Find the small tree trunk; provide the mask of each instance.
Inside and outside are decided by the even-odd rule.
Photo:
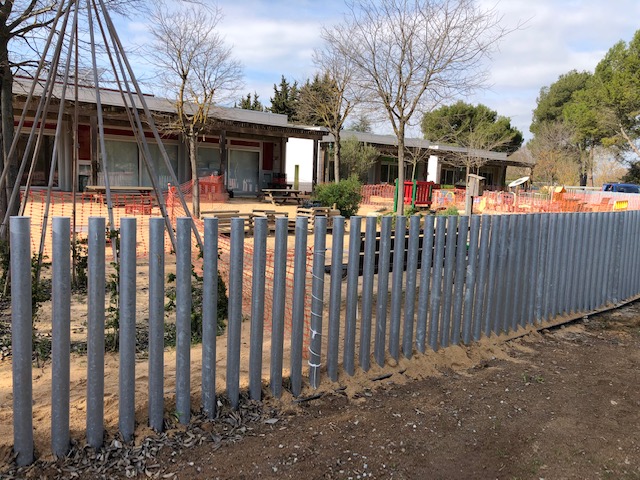
[[[397,135],[398,141],[398,183],[396,203],[396,215],[403,215],[404,213],[404,163],[405,134],[405,126],[401,123],[399,126]]]
[[[199,218],[200,214],[199,181],[197,173],[197,138],[193,130],[190,133],[188,141],[189,145],[189,153],[191,169],[192,185],[192,216],[195,218]]]
[[[467,165],[466,170],[466,177],[465,184],[466,182],[465,197],[465,208],[464,215],[471,215],[472,211],[473,199],[470,193],[469,182],[470,167],[471,166]]]
[[[340,167],[341,155],[340,134],[339,130],[334,133],[335,142],[334,155],[334,179],[335,183],[339,183],[340,179]]]
[[[12,88],[13,78],[11,70],[9,66],[8,49],[8,39],[3,36],[0,40],[0,112],[2,132],[2,158],[0,158],[0,169],[5,167],[5,163],[10,170],[6,180],[5,189],[0,191],[0,218],[4,218],[8,205],[8,200],[13,189],[16,177],[17,167],[15,164],[16,155],[10,160],[8,156],[14,136],[13,101]],[[18,213],[18,203],[17,201],[12,213],[13,216]],[[8,233],[8,229],[4,229],[5,233]]]

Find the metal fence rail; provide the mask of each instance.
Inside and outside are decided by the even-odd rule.
[[[271,393],[278,398],[284,389],[284,358],[289,358],[290,392],[300,396],[305,376],[314,389],[325,375],[331,380],[354,374],[356,366],[367,371],[372,360],[383,366],[386,356],[411,358],[416,351],[435,350],[548,322],[564,315],[580,315],[633,298],[640,293],[640,211],[565,213],[460,217],[402,217],[381,219],[353,217],[347,223],[343,217],[334,217],[331,245],[327,243],[327,221],[319,219],[310,238],[306,219],[298,218],[295,225],[295,265],[293,289],[293,321],[290,338],[285,339],[284,319],[288,227],[286,219],[276,219],[273,293],[264,290],[267,222],[257,222],[253,238],[254,252],[250,265],[243,256],[245,239],[243,219],[233,219],[231,231],[231,261],[226,352],[216,352],[215,339],[217,296],[217,219],[205,220],[202,382],[202,408],[210,417],[216,414],[216,357],[226,356],[226,394],[234,408],[239,405],[241,333],[243,317],[250,317],[249,391],[251,399],[260,399],[262,381],[268,380]],[[149,343],[149,398],[135,398],[135,365],[134,356],[136,253],[136,218],[124,220],[121,231],[120,304],[120,357],[119,430],[126,441],[133,437],[136,405],[148,403],[150,427],[162,430],[165,376],[163,372],[164,226],[161,218],[150,222]],[[11,250],[14,448],[19,466],[33,462],[31,321],[30,220],[26,217],[11,218]],[[70,219],[58,217],[53,220],[53,344],[52,365],[56,380],[52,388],[52,452],[63,456],[69,449],[69,255]],[[101,448],[104,436],[105,219],[93,217],[89,223],[89,258],[86,440],[91,447]],[[176,290],[176,409],[179,422],[188,424],[192,410],[191,365],[191,219],[182,218],[177,221]],[[242,271],[254,270],[251,308],[243,310]],[[271,336],[269,344],[264,343],[265,294],[273,294]],[[307,242],[312,238],[312,281],[307,283]],[[303,304],[311,296],[311,320],[305,324]],[[262,378],[262,358],[269,358],[269,379]]]

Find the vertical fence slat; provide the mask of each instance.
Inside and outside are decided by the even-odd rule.
[[[571,227],[571,219],[572,215],[568,213],[564,213],[561,217],[561,241],[559,273],[558,304],[557,305],[556,314],[561,315],[566,312],[568,277],[568,273],[570,266],[570,256],[569,252],[570,240],[569,232]]]
[[[274,290],[273,294],[272,315],[271,351],[270,362],[270,386],[272,394],[275,398],[280,398],[282,391],[282,373],[283,359],[284,325],[286,282],[287,245],[288,229],[288,219],[283,217],[278,217],[276,220],[275,241],[274,260]]]
[[[546,300],[545,295],[545,287],[548,281],[547,272],[548,254],[549,222],[550,214],[540,214],[540,232],[537,240],[539,247],[539,255],[536,256],[537,274],[535,297],[535,309],[534,320],[536,324],[542,321],[544,313],[543,305]]]
[[[119,302],[120,315],[119,322],[119,353],[120,357],[119,372],[119,429],[124,441],[129,443],[133,438],[135,427],[135,361],[136,339],[136,218],[129,217],[121,219],[120,257],[121,261],[120,267]]]
[[[503,320],[504,308],[505,284],[506,275],[499,275],[499,273],[506,271],[508,252],[507,248],[509,220],[507,216],[500,216],[496,231],[496,236],[497,242],[496,247],[496,257],[497,263],[494,272],[494,284],[490,285],[491,291],[492,303],[491,317],[493,320],[493,331],[497,336],[503,332]],[[493,241],[493,233],[492,235],[492,243]]]
[[[486,337],[490,336],[491,332],[496,332],[496,324],[495,320],[496,314],[494,306],[496,302],[496,273],[498,265],[498,255],[500,239],[499,235],[503,218],[501,215],[492,217],[489,249],[488,268],[488,278],[487,285],[483,288],[486,292],[484,311],[485,318],[484,325],[484,333]]]
[[[557,248],[556,235],[558,215],[548,214],[549,223],[546,238],[547,252],[547,256],[542,258],[546,262],[543,300],[544,304],[542,322],[551,318],[553,305],[553,290],[557,287],[555,275],[556,254]]]
[[[415,303],[417,283],[417,275],[420,234],[420,216],[415,215],[410,218],[409,238],[406,268],[406,279],[404,316],[402,346],[403,355],[407,358],[411,358],[413,351],[413,336],[415,317]]]
[[[451,315],[453,288],[453,277],[454,277],[457,242],[457,234],[458,216],[447,216],[447,225],[445,249],[444,266],[443,295],[442,311],[441,334],[441,346],[445,347],[449,346],[451,333]]]
[[[473,318],[473,337],[474,341],[479,341],[484,330],[486,335],[488,335],[488,327],[482,328],[487,322],[487,315],[485,311],[486,305],[485,299],[486,295],[488,281],[489,247],[489,242],[491,233],[492,221],[493,216],[482,216],[480,230],[480,241],[478,249],[478,270],[475,295],[473,301],[474,305]]]
[[[333,220],[333,231],[330,288],[328,341],[327,352],[327,370],[329,378],[333,381],[337,381],[339,346],[340,317],[343,263],[344,217],[336,216]]]
[[[229,400],[232,408],[237,409],[239,405],[240,360],[242,313],[242,298],[244,247],[244,218],[232,218],[231,224],[230,264],[229,279],[229,311],[227,345],[227,376],[226,383]]]
[[[70,412],[69,402],[70,398],[70,304],[71,300],[70,279],[70,218],[54,217],[52,223],[52,278],[52,378],[56,380],[52,382],[52,398],[51,421],[52,451],[55,456],[62,457],[67,454],[70,446],[69,416]]]
[[[255,217],[254,222],[254,231],[252,285],[250,339],[249,376],[249,393],[252,400],[261,400],[262,394],[262,366],[264,323],[266,260],[266,242],[268,226],[268,217]]]
[[[31,297],[32,291],[31,282],[30,217],[11,217],[10,221],[11,273],[11,310],[12,362],[14,450],[18,466],[30,465],[34,459],[33,427],[32,410],[32,308]]]
[[[602,306],[608,301],[608,275],[610,263],[611,247],[612,224],[613,214],[602,212],[601,214],[602,220],[600,232],[601,238],[601,245],[602,257],[600,262],[599,281],[595,281],[599,284],[597,288],[598,294],[598,300],[596,303],[597,307]]]
[[[454,285],[452,323],[451,344],[458,345],[460,340],[464,287],[465,287],[465,279],[467,260],[467,245],[469,225],[469,216],[461,216],[459,220],[457,239],[456,258],[456,264],[454,280]]]
[[[511,272],[513,288],[513,294],[510,295],[511,301],[511,307],[508,313],[510,317],[510,330],[517,331],[520,321],[519,314],[521,309],[523,285],[525,277],[528,273],[524,268],[523,255],[525,244],[525,225],[528,215],[513,215],[514,223],[513,228],[514,232],[513,245],[515,246],[513,260],[509,265],[509,271]]]
[[[588,227],[585,220],[587,215],[585,212],[577,213],[576,228],[573,234],[576,238],[575,250],[573,255],[574,261],[574,265],[571,272],[571,279],[570,312],[582,312],[582,294],[586,289],[586,281],[588,277],[583,270],[583,265],[587,262],[589,248],[588,241]]]
[[[94,448],[99,448],[103,445],[104,427],[104,388],[105,298],[105,218],[91,217],[89,221],[88,258],[88,302],[87,353],[87,408],[86,429],[87,443]]]
[[[373,307],[373,290],[375,270],[376,238],[376,217],[366,217],[363,270],[362,291],[362,312],[360,333],[359,360],[360,367],[366,372],[370,369],[372,319]]]
[[[441,304],[442,283],[446,229],[446,217],[440,217],[436,219],[436,227],[435,246],[430,301],[430,309],[428,335],[430,348],[435,352],[438,348],[438,344]]]
[[[602,258],[601,243],[602,233],[600,230],[601,226],[602,212],[597,212],[588,214],[589,231],[587,241],[590,248],[584,263],[584,271],[587,278],[585,291],[582,293],[583,309],[585,313],[595,308],[598,301],[598,294],[595,283],[600,273],[600,265]]]
[[[510,215],[507,217],[508,223],[508,234],[506,242],[507,256],[506,264],[502,270],[503,275],[502,332],[510,332],[514,327],[513,308],[515,304],[514,296],[516,292],[516,287],[520,272],[517,271],[517,252],[520,241],[518,237],[518,219],[519,215]]]
[[[553,233],[551,254],[552,260],[550,271],[550,285],[549,294],[550,292],[549,310],[547,318],[552,320],[558,313],[558,298],[561,287],[559,271],[560,271],[562,260],[561,255],[562,243],[563,219],[563,214],[557,214],[552,216],[552,219],[555,220]]]
[[[476,215],[471,217],[470,226],[468,257],[466,272],[466,286],[464,294],[464,306],[462,328],[462,336],[464,344],[469,344],[471,340],[473,312],[473,302],[476,285],[476,277],[478,254],[478,243],[480,223],[480,216]]]
[[[165,222],[163,218],[153,218],[149,219],[150,241],[149,266],[149,356],[148,360],[149,368],[149,402],[148,411],[150,427],[159,432],[163,430],[164,402],[164,298],[165,251],[164,247],[165,235]]]
[[[402,215],[395,216],[396,223],[393,244],[392,282],[391,295],[390,325],[389,334],[389,354],[393,359],[398,360],[399,356],[400,323],[402,307],[403,282],[405,263],[405,250],[407,234],[406,227],[406,217]]]
[[[422,250],[419,293],[417,314],[416,335],[416,347],[419,352],[425,353],[425,349],[427,328],[427,321],[429,309],[430,284],[432,276],[431,271],[434,249],[434,224],[435,216],[430,215],[425,217],[423,246]]]
[[[378,285],[376,308],[376,326],[374,346],[374,354],[376,362],[379,366],[383,366],[385,361],[386,330],[387,328],[387,311],[389,288],[389,277],[390,261],[391,241],[392,219],[390,216],[382,216],[378,265]]]
[[[534,213],[531,223],[530,245],[528,253],[530,257],[528,263],[528,268],[530,272],[529,279],[529,284],[527,287],[527,307],[523,315],[526,321],[525,325],[534,325],[536,318],[536,309],[537,305],[536,300],[538,281],[539,281],[538,274],[542,260],[540,253],[540,243],[541,213]]]
[[[309,352],[309,381],[313,389],[318,388],[320,379],[323,321],[324,290],[325,280],[326,244],[327,222],[327,217],[320,216],[315,219],[314,232],[313,258],[312,277],[312,289]]]
[[[347,269],[346,317],[345,318],[344,341],[343,362],[344,370],[348,375],[353,376],[355,372],[355,352],[356,320],[358,304],[358,280],[360,264],[361,224],[361,217],[357,216],[350,217],[349,240],[349,247]]]
[[[639,263],[638,259],[640,255],[640,242],[634,240],[640,237],[640,225],[638,211],[634,211],[630,221],[633,230],[631,236],[632,247],[633,249],[631,254],[632,264],[632,268],[630,268],[630,285],[629,296],[634,296],[638,294],[638,275]]]
[[[610,213],[606,218],[606,236],[605,245],[606,255],[604,267],[604,285],[602,299],[602,304],[608,304],[614,301],[613,275],[616,270],[615,262],[616,248],[616,223],[617,213]]]
[[[189,423],[191,406],[190,401],[191,388],[190,375],[191,323],[191,314],[192,300],[191,291],[192,287],[191,276],[191,225],[192,219],[188,217],[179,217],[177,221],[176,281],[176,413],[179,422],[184,425]]]
[[[302,359],[304,324],[304,310],[306,271],[307,260],[306,256],[308,229],[308,218],[301,216],[296,218],[295,227],[294,281],[293,286],[292,320],[291,341],[290,370],[291,387],[293,396],[298,397],[301,391],[302,371]]]

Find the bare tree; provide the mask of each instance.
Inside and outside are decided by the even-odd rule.
[[[467,94],[484,83],[485,78],[483,62],[507,32],[500,24],[501,18],[494,9],[482,9],[472,0],[352,0],[343,22],[331,28],[324,29],[323,36],[330,45],[353,63],[355,79],[367,95],[368,101],[382,108],[391,124],[398,141],[398,180],[401,185],[404,181],[405,133],[416,111],[426,111],[455,95]],[[398,188],[399,196],[403,188]]]
[[[42,53],[46,50],[48,34],[52,28],[61,28],[56,24],[71,8],[75,8],[75,0],[9,0],[0,2],[0,106],[2,155],[0,155],[0,171],[9,168],[5,183],[6,189],[0,190],[0,215],[4,216],[7,208],[7,202],[15,183],[19,160],[15,153],[9,158],[15,134],[13,100],[13,90],[14,76],[20,72],[30,75],[39,67],[42,75],[53,62]],[[111,10],[125,15],[135,8],[138,12],[145,8],[143,0],[109,0],[105,2]],[[13,209],[17,211],[17,203]],[[56,32],[61,35],[66,32]]]
[[[193,216],[200,216],[199,185],[197,174],[197,158],[198,136],[205,131],[212,109],[216,103],[233,97],[242,86],[242,65],[233,58],[231,48],[226,45],[223,38],[216,30],[223,15],[218,7],[213,8],[202,2],[190,2],[189,8],[176,9],[173,3],[170,8],[166,2],[159,2],[152,15],[153,57],[158,68],[159,76],[169,98],[173,99],[177,115],[165,125],[168,130],[180,133],[186,140],[188,145],[192,179]]]
[[[331,43],[327,43],[324,49],[315,50],[313,59],[314,63],[322,73],[315,78],[313,83],[308,82],[300,90],[298,101],[298,116],[302,121],[309,120],[318,125],[326,127],[333,136],[335,141],[334,154],[334,179],[337,184],[340,179],[341,143],[341,132],[349,115],[352,111],[357,102],[357,96],[353,87],[353,81],[354,69],[349,58],[341,54]]]
[[[546,122],[541,124],[534,138],[528,142],[527,147],[531,152],[536,162],[533,172],[536,180],[550,185],[563,184],[574,184],[578,179],[575,169],[575,165],[579,158],[580,154],[573,141],[575,134],[574,128],[563,122]]]

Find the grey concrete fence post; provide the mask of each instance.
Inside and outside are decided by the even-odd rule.
[[[136,339],[136,218],[129,217],[121,219],[120,264],[119,306],[120,310],[119,326],[120,330],[119,341],[119,353],[120,357],[119,374],[119,429],[125,442],[131,442],[135,429],[135,361]]]
[[[179,217],[177,221],[176,281],[176,414],[180,424],[185,425],[190,422],[191,404],[190,400],[191,388],[190,374],[191,326],[192,291],[191,268],[191,227],[192,219],[188,217]]]
[[[262,394],[262,366],[264,323],[265,297],[266,253],[266,241],[268,228],[267,217],[256,218],[254,220],[254,242],[251,309],[250,344],[249,373],[249,391],[251,400],[261,400]]]
[[[165,222],[163,218],[149,218],[150,237],[149,268],[149,354],[148,362],[149,366],[149,404],[148,408],[149,426],[157,432],[163,431],[164,423],[163,419],[164,413],[164,333],[165,259]]]
[[[345,372],[352,377],[355,372],[355,347],[358,301],[358,282],[360,263],[361,227],[361,223],[362,217],[353,215],[350,219],[349,236],[349,247],[347,269],[347,287],[344,338],[343,363]]]
[[[87,409],[86,427],[87,444],[96,449],[103,445],[104,435],[104,368],[105,326],[105,249],[106,245],[105,234],[105,219],[101,217],[89,217],[88,260],[88,289],[87,300],[88,304],[87,353]]]
[[[359,362],[360,366],[365,372],[369,370],[370,364],[372,334],[373,294],[373,289],[375,272],[376,238],[376,217],[366,217],[366,225],[363,268],[362,293],[362,314],[360,334]]]
[[[13,410],[14,450],[18,467],[32,464],[34,457],[32,403],[32,302],[30,235],[30,217],[10,217],[10,237],[11,257],[10,261],[11,277],[11,310],[12,362],[13,390]]]
[[[232,408],[237,409],[239,405],[239,386],[242,310],[242,288],[244,252],[244,218],[232,218],[231,224],[230,266],[229,277],[229,312],[227,344],[227,392]]]
[[[272,312],[272,322],[270,368],[270,387],[272,395],[277,398],[281,397],[282,391],[284,328],[284,321],[286,290],[286,274],[287,252],[288,224],[288,219],[284,217],[276,218],[273,285],[274,285]]]
[[[54,217],[52,223],[52,250],[53,254],[52,273],[52,378],[56,380],[52,382],[52,402],[51,419],[52,453],[58,457],[63,457],[68,453],[70,446],[69,416],[70,412],[70,305],[71,298],[70,257],[70,219],[66,217]]]
[[[219,220],[215,218],[205,218],[204,223],[205,233],[204,231],[203,284],[202,317],[203,315],[202,350],[202,408],[209,418],[214,418],[216,413],[216,345],[218,313],[218,240]]]
[[[313,261],[312,274],[312,289],[310,331],[309,354],[309,381],[313,389],[318,388],[320,379],[323,320],[325,273],[326,251],[327,218],[322,216],[316,218],[314,229]]]

